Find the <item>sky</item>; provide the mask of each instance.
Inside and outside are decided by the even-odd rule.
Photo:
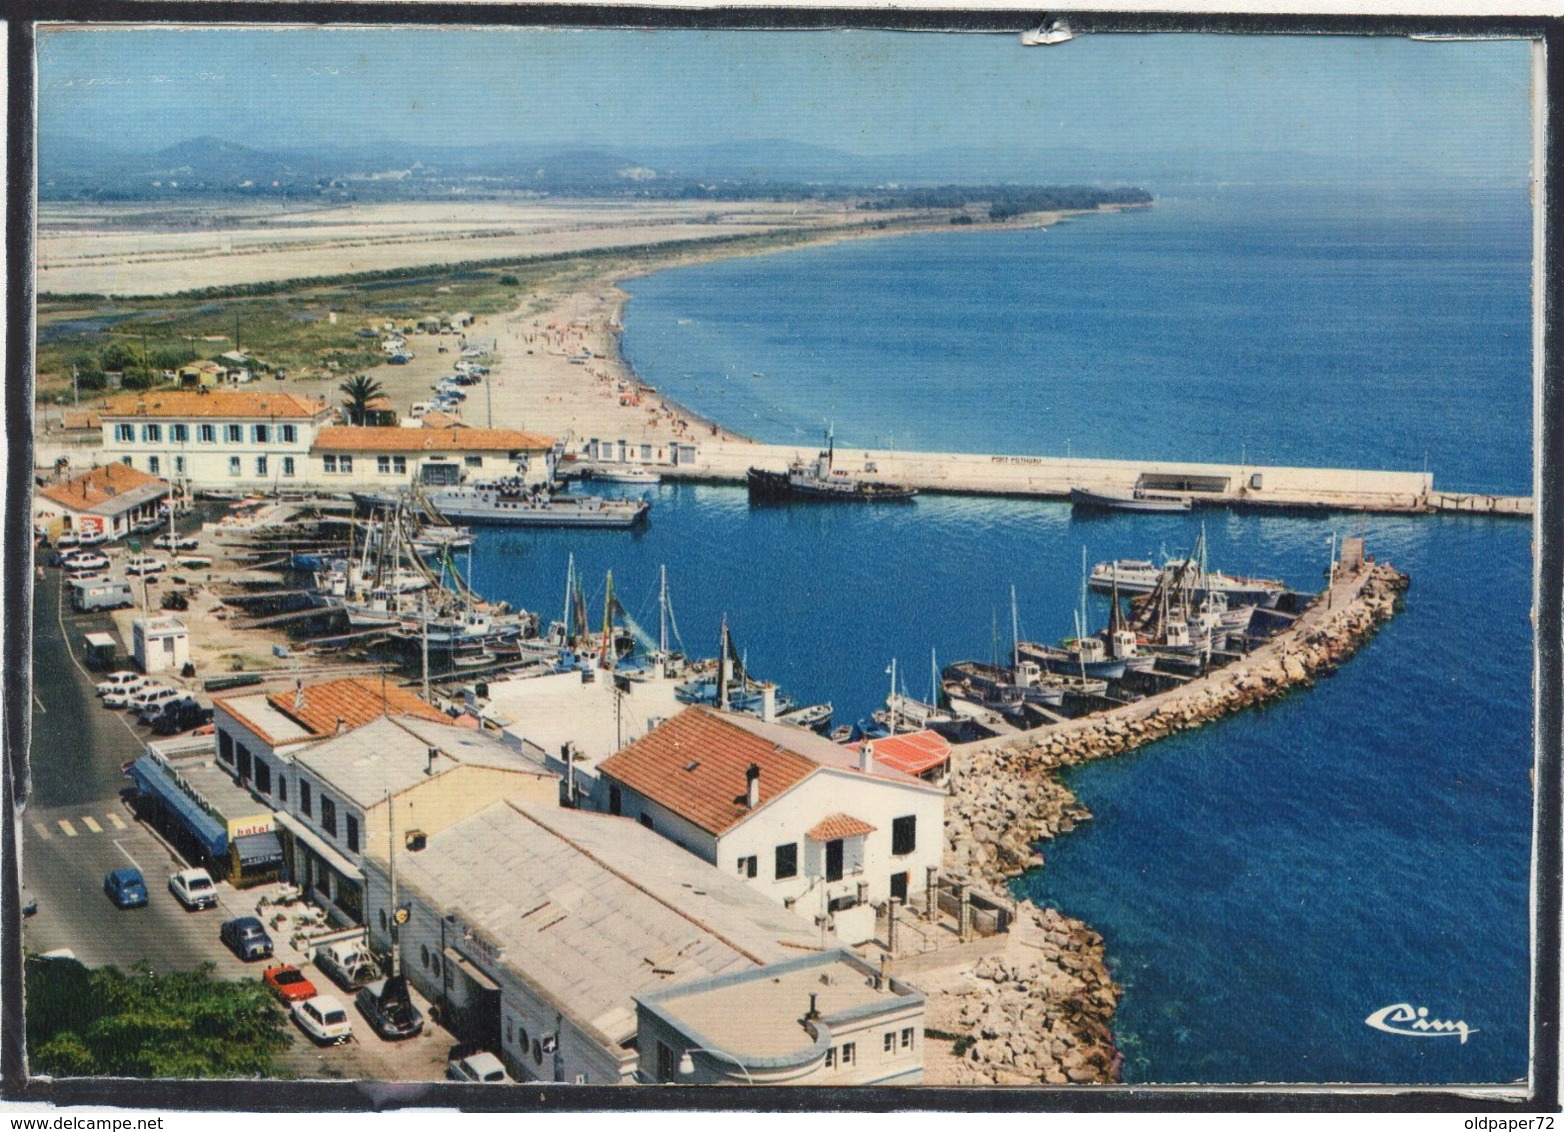
[[[1356,155],[1415,153],[1436,167],[1458,171],[1527,168],[1529,149],[1530,47],[1521,41],[1434,42],[1368,37],[1091,34],[1052,48],[1022,48],[1015,35],[841,31],[788,32],[385,28],[39,29],[39,131],[148,150],[205,134],[257,147],[311,146],[389,139],[428,144],[519,143],[626,147],[785,139],[866,154],[905,154],[952,146],[1088,149],[1109,153],[1158,153],[1201,148]]]

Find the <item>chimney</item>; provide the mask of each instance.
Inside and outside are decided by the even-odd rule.
[[[759,806],[760,791],[759,783],[760,777],[760,769],[757,764],[751,764],[746,771],[746,805],[748,809],[753,810]]]
[[[817,993],[812,991],[809,995],[810,1004],[809,1009],[805,1016],[805,1022],[817,1020],[820,1016],[817,1007]]]
[[[776,713],[776,685],[768,683],[761,687],[761,717],[762,721],[770,723],[775,721]]]
[[[440,752],[436,747],[431,746],[427,748],[427,763],[425,771],[427,776],[432,776],[434,772],[434,763]]]
[[[866,738],[861,742],[860,751],[859,770],[868,775],[874,773],[875,765],[872,742]]]
[[[339,735],[344,733],[346,729],[346,725],[345,718],[341,717],[337,717],[335,734]]]

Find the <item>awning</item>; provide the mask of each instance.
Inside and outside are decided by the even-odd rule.
[[[274,820],[288,831],[328,866],[346,879],[359,882],[363,881],[362,871],[326,841],[309,829],[296,816],[278,810],[274,815]]]
[[[282,863],[283,855],[280,840],[274,830],[262,833],[243,836],[236,838],[233,846],[237,849],[241,868],[249,868]]]
[[[214,858],[226,853],[228,842],[226,825],[206,811],[171,779],[151,756],[141,756],[131,765],[129,773],[142,793],[156,798],[189,830]]]

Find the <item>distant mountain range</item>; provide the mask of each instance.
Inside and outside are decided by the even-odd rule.
[[[1440,170],[1375,154],[1372,169],[1354,168],[1344,156],[1286,152],[1162,150],[1127,157],[1079,148],[1045,149],[1041,143],[1005,148],[946,148],[918,154],[862,155],[824,146],[781,140],[762,140],[686,146],[636,148],[510,144],[434,146],[380,140],[325,147],[268,150],[213,137],[192,138],[153,152],[125,150],[77,136],[40,136],[39,180],[42,199],[148,199],[193,195],[268,195],[382,199],[475,196],[522,192],[650,197],[734,197],[809,190],[819,193],[944,184],[987,184],[1140,186],[1154,190],[1228,183],[1393,185],[1440,176]]]

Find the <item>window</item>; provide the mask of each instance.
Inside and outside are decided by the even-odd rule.
[[[243,744],[237,744],[237,769],[240,779],[247,780],[252,777],[253,771],[251,754]]]
[[[507,1018],[505,1025],[505,1044],[511,1044],[514,1042],[514,1024],[512,1019]]]
[[[256,457],[256,474],[263,477],[268,474],[268,458],[264,455]]]
[[[345,822],[346,846],[351,851],[356,853],[359,849],[359,826],[357,818],[351,815],[346,815]]]
[[[282,475],[285,477],[292,477],[296,475],[295,458],[290,456],[282,458]]]
[[[845,1066],[853,1064],[855,1060],[856,1046],[856,1042],[846,1042],[841,1048],[841,1064]]]
[[[342,455],[339,460],[340,473],[349,474],[353,471],[353,458],[348,455]]]
[[[208,444],[216,442],[216,426],[211,424],[202,424],[198,426],[198,438],[199,442]]]
[[[915,1031],[913,1027],[906,1027],[901,1030],[900,1037],[901,1049],[907,1049],[911,1048],[913,1044]]]
[[[775,879],[785,879],[795,877],[798,871],[798,848],[797,843],[789,843],[784,845],[778,845],[775,850]]]
[[[278,801],[285,804],[288,800],[287,778],[279,773],[278,782]]]
[[[279,426],[280,442],[290,444],[295,443],[297,439],[297,433],[296,426],[289,424]]]
[[[220,761],[230,764],[234,762],[233,741],[231,734],[226,731],[218,731],[218,753]]]
[[[171,440],[176,443],[186,443],[189,439],[189,426],[182,423],[178,423],[170,426]]]
[[[620,787],[616,784],[611,784],[609,788],[609,811],[611,815],[619,816],[622,812],[622,796]]]
[[[184,475],[186,471],[186,461],[184,456],[177,454],[174,458],[174,470],[177,475]]]
[[[519,1025],[517,1035],[517,1044],[524,1050],[528,1048],[530,1044],[528,1033],[524,1025]]]
[[[258,757],[254,761],[256,786],[260,793],[269,795],[271,791],[271,769],[268,763]]]
[[[887,1054],[894,1053],[896,1046],[896,1036],[894,1031],[883,1034],[883,1052]]]
[[[312,816],[312,796],[311,786],[309,782],[301,780],[299,786],[301,811],[307,816]]]
[[[407,470],[407,462],[405,456],[394,456],[392,459],[392,469],[394,473],[399,475],[406,474]]]
[[[737,871],[739,876],[752,879],[758,876],[758,858],[752,855],[739,858],[737,862]]]
[[[535,1037],[532,1043],[532,1055],[534,1060],[537,1065],[541,1066],[543,1057],[543,1052],[541,1042]]]
[[[334,838],[337,834],[336,809],[334,801],[323,794],[320,800],[320,817],[319,822],[322,829]]]
[[[225,438],[228,443],[243,443],[243,426],[236,424],[230,424],[225,426]]]
[[[483,459],[481,455],[466,455],[464,458],[464,465],[471,468],[481,468],[483,463]]]
[[[377,470],[381,475],[390,474],[391,468],[391,463],[389,455],[381,455],[377,457]]]
[[[239,457],[235,456],[229,458],[229,474],[232,476],[239,476],[241,473],[241,462]]]
[[[843,876],[843,857],[844,841],[839,838],[827,842],[825,848],[825,878],[828,882],[841,880]]]
[[[892,827],[892,854],[899,856],[912,853],[916,847],[916,815],[909,815],[893,819]]]
[[[837,1050],[834,1046],[827,1049],[824,1064],[827,1069],[836,1067]]]
[[[253,435],[255,443],[260,444],[266,444],[270,442],[270,428],[268,425],[258,424],[253,427]]]
[[[160,473],[160,458],[155,455],[148,457],[148,472],[155,475]]]
[[[644,812],[639,815],[640,824],[649,830],[654,829],[653,821],[650,815]]]
[[[143,441],[150,443],[160,443],[162,439],[162,430],[161,425],[149,423],[143,426]]]
[[[322,457],[323,469],[325,473],[335,473],[337,470],[337,460],[335,455],[327,454]]]
[[[133,442],[135,438],[135,427],[131,424],[116,424],[114,431],[114,439],[119,442]]]
[[[676,1080],[676,1060],[672,1050],[665,1044],[660,1041],[657,1044],[657,1080],[661,1082],[671,1082]]]

